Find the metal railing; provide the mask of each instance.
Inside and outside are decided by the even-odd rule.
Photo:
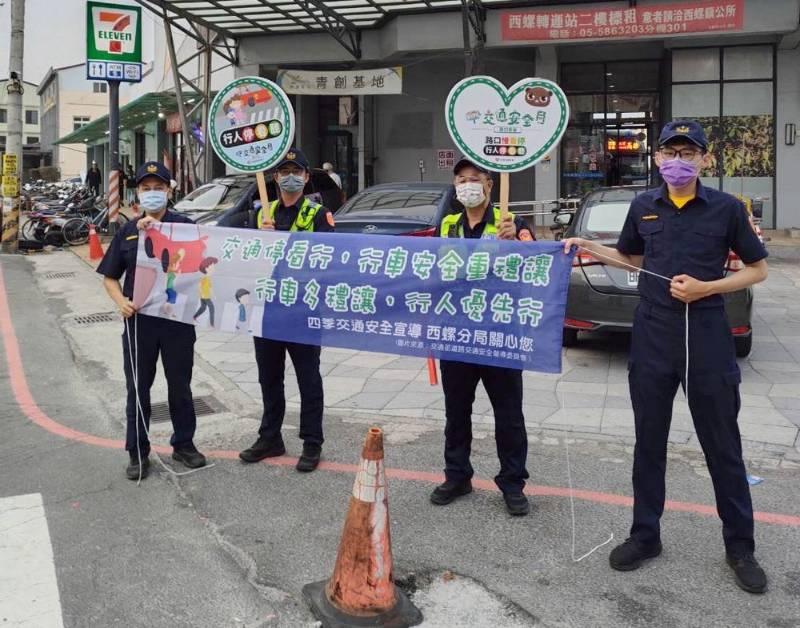
[[[536,227],[552,226],[554,216],[559,213],[573,213],[577,210],[581,200],[580,198],[561,198],[550,200],[516,201],[509,203],[509,209],[516,215],[526,220],[529,226]],[[518,208],[530,207],[530,209],[518,209]]]

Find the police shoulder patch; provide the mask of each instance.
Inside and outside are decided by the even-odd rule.
[[[326,213],[326,218],[328,223],[331,227],[335,227],[335,222],[334,217],[332,212],[328,211]]]

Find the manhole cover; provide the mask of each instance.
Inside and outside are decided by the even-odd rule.
[[[43,279],[59,279],[70,278],[75,277],[76,273],[74,272],[50,272],[43,275]]]
[[[216,398],[210,397],[199,397],[193,398],[193,402],[196,416],[202,416],[214,414],[225,410]],[[151,409],[151,423],[158,423],[169,422],[171,419],[167,401],[152,404]]]
[[[106,322],[113,322],[119,320],[119,315],[115,312],[102,312],[100,313],[96,313],[85,315],[79,315],[74,317],[73,320],[77,325],[88,325]]]

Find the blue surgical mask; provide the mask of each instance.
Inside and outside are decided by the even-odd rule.
[[[302,190],[305,185],[305,177],[301,175],[290,174],[278,177],[278,184],[281,190],[290,193],[294,193]]]
[[[160,190],[151,190],[138,193],[140,207],[147,213],[158,213],[166,207],[167,203],[167,192]]]

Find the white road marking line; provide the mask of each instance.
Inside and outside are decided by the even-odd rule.
[[[51,542],[41,494],[31,494],[0,498],[0,627],[63,628],[62,614]]]

